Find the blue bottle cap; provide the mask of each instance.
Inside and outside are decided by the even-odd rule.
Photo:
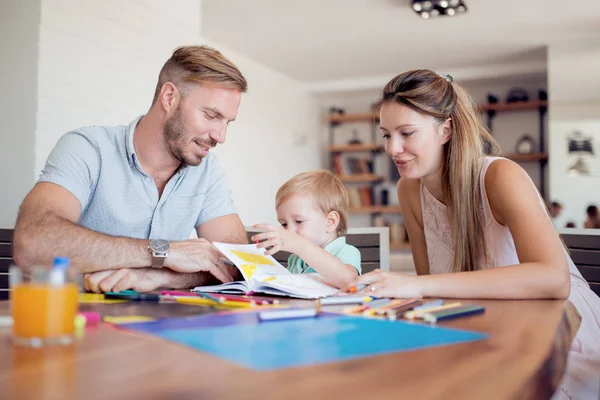
[[[68,257],[55,257],[53,260],[53,268],[60,269],[64,269],[68,268],[70,263]]]

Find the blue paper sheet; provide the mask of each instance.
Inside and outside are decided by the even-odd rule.
[[[128,328],[155,334],[169,340],[180,343],[229,361],[256,370],[269,370],[335,362],[402,351],[410,351],[429,347],[453,344],[485,339],[485,334],[405,322],[380,320],[349,316],[328,315],[315,318],[270,322],[259,322],[253,312],[244,314],[210,315],[193,318],[167,320],[127,325]]]

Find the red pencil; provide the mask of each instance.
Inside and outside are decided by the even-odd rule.
[[[192,292],[188,292],[172,291],[163,290],[162,292],[161,290],[161,295],[172,296],[180,296],[197,297],[198,295]]]
[[[237,295],[225,294],[217,293],[219,294],[215,294],[215,297],[221,298],[225,300],[234,301],[248,302],[252,303],[253,302],[259,305],[270,304],[274,303],[274,301],[270,300],[257,299],[250,297],[242,295]]]

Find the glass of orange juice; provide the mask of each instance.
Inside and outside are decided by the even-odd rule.
[[[78,306],[78,273],[68,265],[68,260],[61,258],[56,258],[52,268],[42,267],[27,268],[27,272],[21,268],[13,265],[10,270],[11,290],[11,304],[13,320],[13,339],[16,344],[35,347],[56,344],[69,344],[73,341],[74,329],[74,322]]]

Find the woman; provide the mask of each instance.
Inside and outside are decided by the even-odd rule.
[[[499,299],[570,299],[582,316],[582,322],[572,349],[583,357],[600,358],[600,299],[591,290],[571,260],[553,226],[542,199],[533,183],[521,167],[510,160],[485,155],[486,148],[496,155],[498,146],[478,117],[474,103],[461,87],[453,83],[451,77],[442,77],[429,70],[407,71],[393,79],[385,86],[380,103],[380,127],[388,154],[395,161],[401,177],[398,183],[398,194],[418,276],[375,271],[358,278],[354,283],[369,285],[365,290],[375,297],[396,297],[401,298],[424,297]]]

